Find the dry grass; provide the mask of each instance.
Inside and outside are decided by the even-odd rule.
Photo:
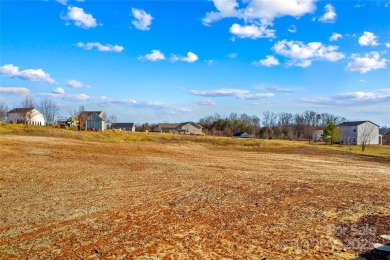
[[[348,248],[350,241],[370,239],[384,243],[378,235],[390,232],[390,187],[390,160],[316,148],[304,143],[204,137],[181,137],[169,135],[134,133],[83,133],[61,129],[22,128],[16,130],[0,126],[0,201],[0,259],[45,258],[162,259],[221,258],[278,259],[352,259],[360,253],[373,256],[370,247]],[[355,236],[350,227],[363,228],[367,226],[375,228],[374,234]],[[344,228],[346,234],[335,233],[334,227]]]

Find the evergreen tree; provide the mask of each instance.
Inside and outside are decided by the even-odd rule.
[[[330,141],[331,145],[332,144],[337,141],[339,141],[339,134],[338,129],[335,124],[334,122],[330,122],[328,126],[324,129],[323,135],[323,139],[327,142]]]

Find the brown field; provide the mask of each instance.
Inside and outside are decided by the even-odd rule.
[[[352,259],[360,254],[369,259],[387,259],[386,255],[372,249],[372,242],[386,243],[378,235],[390,233],[390,159],[365,156],[299,144],[287,145],[258,144],[250,146],[244,142],[231,144],[223,139],[216,145],[209,145],[204,142],[172,142],[159,139],[119,142],[91,141],[72,138],[0,134],[0,259],[21,258],[100,259],[241,259]]]

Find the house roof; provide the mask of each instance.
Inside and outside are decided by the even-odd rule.
[[[16,108],[12,110],[7,113],[12,113],[23,114],[23,115],[29,112],[35,108]]]
[[[338,126],[357,126],[367,122],[371,123],[379,127],[380,126],[370,121],[366,120],[367,121],[356,121],[344,122],[337,125]]]
[[[199,125],[193,122],[186,122],[178,124],[176,128],[178,129],[181,128],[186,125],[189,124],[198,129],[202,129],[202,126]]]
[[[134,123],[112,123],[112,126],[110,127],[115,128],[132,128],[134,125]]]
[[[84,111],[80,113],[79,117],[81,121],[86,121],[92,114],[96,114],[101,120],[104,120],[103,116],[103,112],[101,111]]]
[[[165,123],[161,123],[163,124],[158,124],[158,127],[161,129],[176,129],[179,124]]]
[[[237,137],[244,136],[251,136],[246,132],[238,132],[233,135],[233,136]]]

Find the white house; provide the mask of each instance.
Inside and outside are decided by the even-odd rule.
[[[32,108],[15,108],[7,113],[7,122],[12,123],[20,123],[34,125],[45,125],[45,122],[44,117],[42,113],[36,109]]]
[[[315,130],[314,132],[313,130],[312,137],[312,141],[315,142],[321,141],[323,136],[323,130]]]
[[[339,132],[340,140],[341,144],[354,144],[359,145],[363,143],[370,144],[382,144],[382,137],[379,133],[379,126],[371,121],[354,121],[350,122],[344,122],[338,125],[337,126]]]

